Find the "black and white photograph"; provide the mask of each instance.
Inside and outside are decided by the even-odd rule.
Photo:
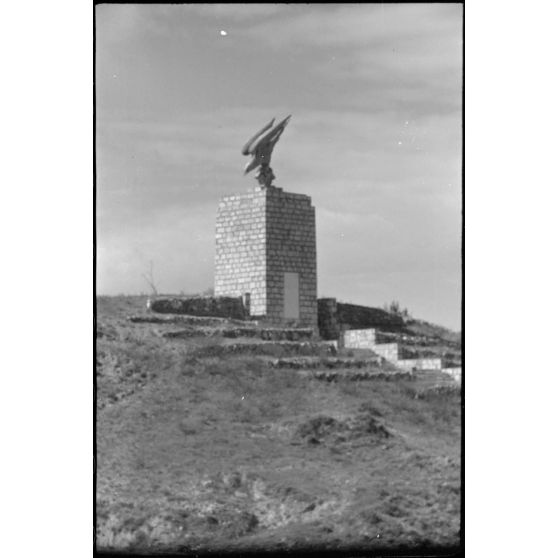
[[[95,549],[100,554],[244,555],[248,554],[460,556],[464,547],[463,345],[464,155],[464,6],[462,2],[283,4],[108,3],[94,5],[95,333]]]

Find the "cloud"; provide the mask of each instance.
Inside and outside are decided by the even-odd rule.
[[[126,44],[133,40],[144,38],[148,36],[169,38],[173,36],[192,36],[196,31],[196,27],[205,27],[214,23],[234,25],[236,27],[256,21],[261,21],[285,10],[290,11],[288,7],[275,4],[192,4],[188,5],[170,4],[101,4],[95,7],[96,21],[96,36],[98,45]]]
[[[188,11],[199,15],[205,17],[223,20],[229,19],[235,21],[243,21],[269,17],[281,11],[286,7],[276,4],[258,4],[254,3],[249,5],[243,4],[208,4],[184,6]]]
[[[405,121],[396,114],[369,114],[359,111],[342,111],[313,110],[295,116],[274,151],[272,163],[279,187],[313,195],[314,203],[324,215],[333,215],[350,220],[353,230],[358,230],[360,218],[365,225],[363,231],[373,232],[373,220],[383,214],[384,224],[390,222],[391,231],[382,231],[381,236],[397,235],[413,227],[421,228],[421,219],[433,214],[433,222],[418,237],[429,231],[431,238],[447,236],[454,226],[453,216],[459,211],[460,139],[459,119],[444,116]],[[137,222],[160,222],[162,227],[172,226],[167,212],[179,206],[202,210],[213,221],[212,209],[222,195],[247,188],[254,183],[253,176],[243,177],[242,170],[246,160],[240,153],[240,147],[257,128],[275,114],[243,108],[193,114],[178,120],[102,122],[99,126],[98,179],[99,194],[98,219],[102,227],[113,229]],[[328,238],[338,229],[339,220],[329,218],[321,230],[332,253],[337,251]]]
[[[292,11],[290,17],[254,24],[246,32],[255,40],[276,50],[294,52],[299,48],[309,48],[315,58],[309,66],[310,71],[330,80],[334,88],[342,88],[348,104],[357,102],[365,106],[375,106],[395,110],[408,109],[414,112],[459,111],[461,106],[462,10],[460,4],[378,5],[351,5],[333,9],[328,6],[316,6],[304,11]]]
[[[423,195],[459,172],[460,119],[451,116],[427,117],[406,121],[400,115],[387,113],[376,114],[359,111],[341,111],[313,110],[294,115],[284,136],[275,148],[272,163],[280,182],[305,184],[308,189],[333,195],[337,189],[342,188],[357,197],[371,187],[385,194],[401,195],[413,184],[408,196]],[[242,169],[247,160],[240,153],[240,147],[256,129],[272,116],[279,117],[286,113],[240,108],[235,110],[207,111],[171,120],[101,121],[98,126],[99,166],[103,172],[120,167],[126,168],[128,177],[136,175],[138,180],[151,190],[150,175],[159,177],[158,195],[164,194],[165,188],[192,183],[208,182],[207,199],[233,187],[240,187],[249,179],[242,177]],[[118,188],[122,185],[101,173],[102,188]],[[219,183],[209,183],[217,175]]]
[[[129,40],[148,24],[149,20],[146,16],[146,11],[144,6],[133,4],[100,4],[95,7],[96,29],[96,39],[99,44],[109,44],[117,42],[125,43]]]
[[[294,45],[333,46],[353,46],[378,45],[384,43],[399,43],[403,40],[416,40],[431,35],[443,40],[449,36],[460,36],[462,7],[458,4],[444,4],[358,5],[353,4],[335,8],[324,5],[317,5],[303,9],[289,11],[288,17],[260,23],[252,27],[247,33],[277,48],[290,48]]]

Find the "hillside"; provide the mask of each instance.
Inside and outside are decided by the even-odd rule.
[[[453,388],[426,389],[429,383],[403,376],[396,377],[384,362],[369,366],[369,376],[345,370],[325,381],[323,375],[270,367],[270,361],[289,356],[288,345],[260,343],[256,352],[254,339],[244,341],[211,334],[224,324],[208,320],[195,326],[173,323],[133,323],[126,316],[145,314],[145,297],[98,297],[97,306],[97,549],[164,551],[356,549],[381,550],[403,548],[410,552],[427,549],[434,554],[455,550],[460,543],[460,477],[461,391]],[[304,351],[327,365],[324,349],[307,342]],[[250,350],[230,354],[221,347],[240,342],[250,343]],[[188,331],[184,337],[163,337],[163,333]]]
[[[406,323],[405,330],[409,333],[427,337],[436,338],[443,342],[447,342],[460,347],[461,345],[461,334],[457,332],[454,332],[444,327],[435,325],[421,320],[412,319]]]

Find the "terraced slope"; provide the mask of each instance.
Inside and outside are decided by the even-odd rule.
[[[431,389],[437,382],[432,377],[400,375],[372,357],[361,368],[342,363],[369,356],[331,355],[327,346],[305,340],[299,341],[309,354],[293,353],[292,341],[273,343],[267,354],[249,350],[231,353],[222,347],[243,342],[247,347],[269,346],[270,340],[206,335],[170,338],[161,334],[185,328],[183,323],[147,323],[127,320],[129,314],[141,315],[145,299],[125,297],[98,299],[97,384],[97,541],[99,549],[142,551],[278,550],[349,549],[428,551],[436,554],[455,550],[460,542],[460,391],[454,387]],[[324,366],[276,367],[279,359],[313,359]]]

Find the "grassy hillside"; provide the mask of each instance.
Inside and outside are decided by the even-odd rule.
[[[145,297],[100,297],[97,310],[97,548],[154,551],[320,549],[352,548],[449,550],[460,542],[460,392],[455,390],[425,391],[413,380],[323,381],[289,370],[271,370],[264,357],[248,355],[222,357],[198,348],[227,342],[219,338],[167,339],[159,335],[179,326],[130,323],[125,315],[144,311]]]
[[[440,341],[456,345],[460,347],[461,345],[461,334],[458,332],[454,332],[444,327],[436,325],[420,320],[412,319],[406,323],[405,330],[414,335],[427,337],[437,339]]]

